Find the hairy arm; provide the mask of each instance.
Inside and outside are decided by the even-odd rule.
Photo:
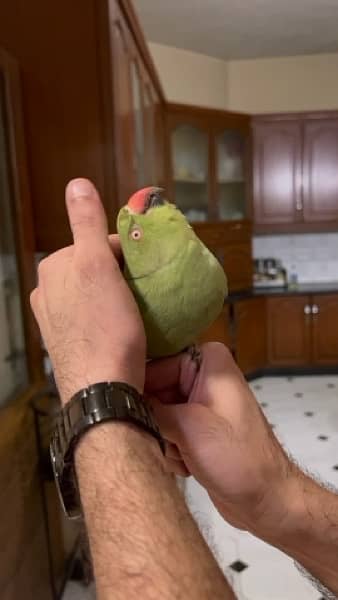
[[[338,596],[338,495],[334,492],[324,488],[312,479],[296,470],[281,496],[282,500],[281,517],[269,526],[263,525],[260,531],[255,533],[293,558],[309,572],[313,577]]]
[[[82,503],[88,532],[98,596],[99,600],[132,600],[141,597],[145,600],[161,598],[170,600],[192,598],[196,600],[218,599],[223,600],[235,598],[215,560],[205,543],[185,504],[172,476],[167,473],[156,442],[149,436],[123,424],[105,424],[97,427],[85,435],[76,452],[76,464]]]

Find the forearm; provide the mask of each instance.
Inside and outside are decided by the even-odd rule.
[[[271,527],[256,533],[261,537],[282,550],[297,561],[312,575],[327,588],[338,595],[338,495],[324,488],[298,470],[289,481],[287,492],[284,496],[284,510],[281,509],[280,516]]]
[[[76,463],[81,497],[89,539],[99,600],[111,600],[139,598],[141,589],[143,600],[150,600],[159,598],[193,598],[197,600],[218,599],[233,599],[234,596],[190,515],[172,477],[165,473],[157,445],[149,436],[124,424],[110,424],[95,428],[85,436],[76,453]]]

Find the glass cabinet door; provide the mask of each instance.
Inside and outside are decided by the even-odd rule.
[[[10,163],[8,145],[8,132],[6,126],[4,83],[0,75],[0,383],[0,406],[4,404],[28,383],[28,378],[25,348],[18,268],[15,244],[13,206],[11,194]]]
[[[208,196],[209,186],[208,157],[209,145],[208,134],[203,130],[188,124],[179,125],[172,133],[171,142],[172,162],[175,198],[174,199],[177,206],[186,216],[188,220],[193,222],[206,221],[208,218]]]
[[[226,130],[217,135],[216,140],[216,181],[218,216],[219,220],[233,220],[246,218],[246,197],[245,174],[244,164],[245,160],[245,144],[246,142],[244,134],[239,131],[230,130]]]
[[[137,176],[137,186],[140,188],[146,184],[146,170],[145,147],[144,121],[143,116],[143,110],[142,87],[140,75],[136,61],[131,61],[131,81],[132,97],[134,120],[134,145],[135,143],[134,155],[135,165]]]

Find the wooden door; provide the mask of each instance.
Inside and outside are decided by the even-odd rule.
[[[233,343],[231,333],[229,314],[229,305],[225,304],[220,315],[208,329],[201,335],[199,339],[199,343],[212,342],[214,341],[222,343],[232,349]]]
[[[268,320],[268,361],[271,366],[299,366],[309,364],[311,360],[311,338],[312,320],[310,300],[309,296],[298,296],[284,296],[267,298]]]
[[[304,216],[306,222],[338,221],[338,117],[334,118],[323,118],[304,121],[304,151],[303,174]]]
[[[266,349],[267,345],[266,334],[266,301],[264,297],[258,297],[235,302],[234,307],[235,333],[235,356],[240,369],[246,374],[252,373],[266,366]]]
[[[261,121],[257,120],[254,124],[253,131],[253,188],[254,220],[258,230],[267,226],[293,223],[302,220],[302,203],[301,186],[302,164],[302,143],[301,124],[296,120],[281,120]]]
[[[312,312],[313,342],[313,363],[320,365],[338,365],[338,294],[322,295],[313,296],[311,304]]]
[[[127,25],[120,11],[115,6],[114,17],[111,28],[111,43],[114,66],[113,72],[114,120],[115,157],[118,180],[117,190],[119,205],[123,205],[136,188],[138,179],[137,164],[139,147],[136,143],[134,130],[135,122],[135,104],[141,102],[141,96],[138,66],[132,60],[132,53],[133,45]],[[141,129],[138,136],[143,135],[143,129]]]

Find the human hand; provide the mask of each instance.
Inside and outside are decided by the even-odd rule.
[[[67,402],[74,393],[91,384],[103,381],[120,381],[130,384],[142,392],[144,383],[145,359],[145,335],[142,321],[135,301],[123,277],[113,251],[118,251],[117,236],[108,236],[106,216],[97,191],[87,179],[76,179],[69,183],[66,190],[66,201],[69,219],[75,245],[61,249],[40,262],[38,270],[38,285],[31,295],[31,304],[54,369],[55,378],[62,402]]]
[[[163,436],[168,440],[167,457],[168,468],[180,475],[192,474],[205,487],[214,503],[226,520],[239,528],[247,529],[253,532],[275,526],[276,521],[284,516],[293,473],[297,469],[289,460],[272,431],[242,374],[234,362],[230,353],[221,343],[209,343],[201,347],[202,360],[199,372],[188,354],[153,362],[147,366],[145,391],[152,405]]]

